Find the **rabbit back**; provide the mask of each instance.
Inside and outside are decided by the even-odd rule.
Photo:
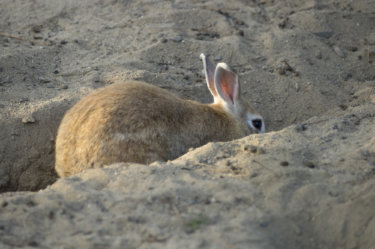
[[[59,176],[64,177],[80,172],[87,168],[97,168],[112,163],[121,162],[149,163],[159,160],[168,160],[176,158],[186,152],[191,148],[197,147],[211,141],[225,141],[244,136],[243,127],[239,127],[237,123],[230,115],[215,104],[205,105],[194,101],[184,100],[160,88],[141,82],[132,81],[114,84],[95,91],[81,100],[66,113],[59,127],[56,142],[56,163],[55,168]]]

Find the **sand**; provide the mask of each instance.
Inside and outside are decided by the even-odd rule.
[[[375,125],[375,4],[372,0],[344,1],[150,1],[145,0],[125,1],[14,1],[0,1],[0,192],[0,248],[299,248],[372,248],[375,243]],[[143,165],[125,163],[109,165],[102,169],[89,170],[72,177],[58,180],[54,168],[54,144],[58,125],[67,109],[94,89],[127,79],[142,80],[166,89],[182,97],[208,103],[213,100],[204,82],[199,53],[207,53],[214,62],[227,62],[239,75],[242,93],[264,117],[268,132],[224,143],[211,143],[193,150],[176,160]]]

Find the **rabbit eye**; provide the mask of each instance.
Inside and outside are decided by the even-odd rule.
[[[252,123],[255,128],[259,130],[261,130],[262,126],[262,120],[258,119],[254,119],[253,121],[252,119]]]

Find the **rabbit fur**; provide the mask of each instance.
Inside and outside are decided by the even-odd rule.
[[[184,100],[165,90],[144,82],[132,81],[110,85],[97,90],[82,99],[67,112],[62,120],[58,130],[56,141],[56,160],[55,169],[60,177],[66,177],[80,172],[88,168],[96,168],[117,162],[131,162],[148,164],[154,161],[175,159],[185,153],[190,149],[215,141],[227,141],[243,137],[252,133],[265,131],[264,120],[240,95],[240,88],[237,76],[225,63],[219,63],[216,67],[201,53],[203,62],[207,85],[214,98],[214,104],[203,104],[189,100]]]

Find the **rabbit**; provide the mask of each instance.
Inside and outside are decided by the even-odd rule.
[[[204,104],[189,100],[184,100],[167,91],[147,83],[136,81],[129,81],[110,85],[94,91],[74,105],[64,116],[58,129],[56,141],[56,158],[55,169],[59,177],[67,177],[89,168],[97,168],[117,162],[130,162],[148,164],[157,161],[164,161],[174,159],[185,153],[191,148],[199,147],[209,142],[220,141],[227,141],[243,137],[253,133],[265,133],[265,125],[262,117],[240,95],[240,87],[237,75],[224,63],[218,63],[216,67],[207,59],[205,55],[201,53],[207,85],[214,99],[213,104]]]

